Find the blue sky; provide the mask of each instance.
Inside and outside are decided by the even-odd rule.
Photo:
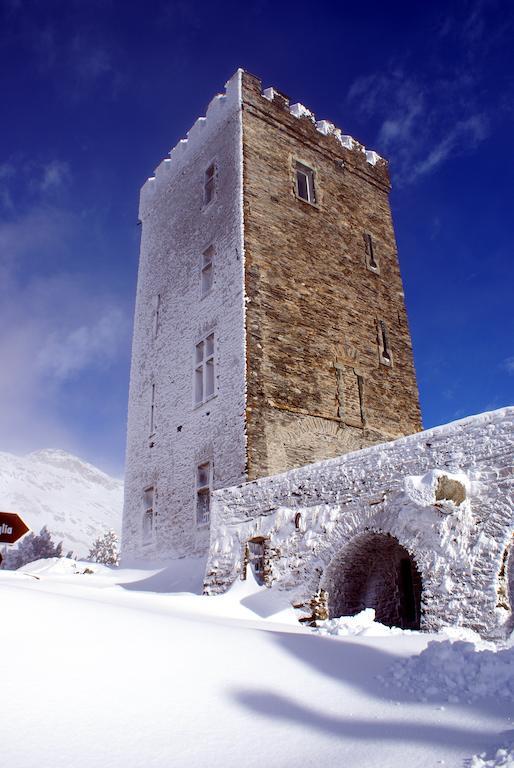
[[[0,184],[0,449],[21,453],[45,447],[63,447],[116,474],[122,475],[132,316],[138,257],[137,203],[139,187],[173,145],[182,137],[236,68],[242,66],[312,109],[319,119],[327,118],[390,160],[394,189],[391,196],[425,427],[513,403],[514,379],[514,7],[509,0],[409,3],[227,2],[117,2],[106,0],[3,0],[0,6],[0,73],[3,105]]]

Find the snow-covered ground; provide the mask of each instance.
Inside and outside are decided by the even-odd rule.
[[[2,712],[0,726],[3,764],[12,768],[182,768],[301,767],[334,765],[346,768],[381,768],[449,766],[473,768],[514,767],[512,718],[513,714],[514,649],[493,650],[490,644],[471,645],[478,638],[453,630],[446,636],[384,630],[368,611],[355,618],[329,622],[316,631],[302,626],[282,595],[249,582],[237,582],[228,594],[209,598],[193,592],[201,588],[185,560],[167,568],[143,570],[111,569],[104,566],[61,559],[33,564],[18,572],[0,572],[2,619],[0,626]]]
[[[123,499],[123,481],[111,477],[92,465],[64,451],[47,449],[21,457],[0,451],[0,511],[17,512],[36,534],[46,525],[56,543],[63,540],[63,553],[71,551],[80,557],[86,557],[94,540],[108,529],[113,529],[120,534]]]

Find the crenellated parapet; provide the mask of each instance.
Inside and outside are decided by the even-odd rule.
[[[382,185],[390,187],[387,161],[375,151],[367,148],[352,136],[345,133],[332,122],[326,119],[318,119],[311,110],[299,102],[291,104],[289,97],[274,87],[262,88],[262,81],[258,78],[244,71],[243,76],[243,103],[247,100],[250,108],[262,110],[272,117],[295,129],[294,122],[297,121],[296,128],[301,127],[306,139],[323,146],[329,151],[338,156],[352,168],[361,170]]]
[[[254,97],[259,96],[262,105],[268,104],[277,113],[286,114],[300,123],[313,140],[319,142],[320,135],[326,137],[327,147],[331,145],[334,152],[340,154],[353,166],[363,166],[373,173],[372,169],[376,169],[376,178],[389,186],[388,162],[375,151],[367,148],[353,137],[343,133],[341,129],[329,120],[324,119],[318,120],[312,111],[299,102],[291,104],[289,98],[274,87],[262,88],[262,80],[239,68],[226,84],[224,92],[215,95],[208,105],[205,116],[198,118],[185,137],[179,140],[143,185],[141,192],[141,203],[151,196],[193,157],[198,147],[204,142],[208,135],[218,129],[222,123],[240,109],[241,105],[245,100],[245,90]]]
[[[188,132],[185,138],[180,139],[158,166],[144,184],[141,190],[141,208],[143,208],[147,199],[153,197],[156,191],[169,182],[195,155],[198,150],[205,142],[207,138],[218,130],[222,124],[236,113],[240,106],[240,84],[242,70],[238,69],[226,84],[224,92],[216,94],[211,100],[207,108],[205,116],[199,117]]]
[[[373,166],[380,162],[387,162],[376,151],[368,149],[351,136],[342,133],[341,129],[328,120],[317,120],[314,114],[306,107],[300,103],[296,103],[288,106],[290,114],[297,118],[308,118],[313,124],[318,132],[326,136],[334,136],[345,149],[361,151],[365,154],[367,162]],[[278,92],[272,87],[263,90],[262,96],[272,102]],[[282,94],[280,98],[284,104],[284,97]]]

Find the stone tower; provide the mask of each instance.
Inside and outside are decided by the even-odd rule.
[[[142,229],[129,401],[123,542],[123,556],[151,559],[205,553],[209,545],[211,491],[418,431],[421,423],[411,345],[388,196],[390,187],[387,163],[326,120],[319,121],[301,104],[290,105],[286,96],[271,87],[263,91],[258,78],[239,70],[209,105],[206,116],[198,120],[142,188],[140,206]]]

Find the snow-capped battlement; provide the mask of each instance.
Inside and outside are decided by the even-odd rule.
[[[162,184],[166,184],[172,175],[182,169],[185,163],[192,158],[200,145],[216,130],[241,107],[243,69],[238,69],[225,85],[225,91],[214,96],[208,105],[205,116],[199,117],[188,132],[185,138],[180,139],[156,168],[153,175],[148,178],[141,190],[141,203],[143,208],[147,195],[152,195]],[[285,109],[298,120],[308,120],[318,132],[325,136],[332,136],[347,150],[363,153],[368,164],[374,167],[378,165],[387,166],[387,161],[376,152],[367,148],[351,136],[342,133],[341,129],[328,120],[317,120],[313,112],[299,102],[289,105],[289,98],[273,87],[262,89],[260,80],[251,76],[259,85],[263,98]]]
[[[198,149],[205,141],[208,136],[218,130],[221,124],[232,116],[239,108],[241,97],[241,76],[242,70],[238,69],[226,84],[224,92],[215,95],[211,100],[207,108],[205,116],[199,117],[187,133],[186,138],[181,138],[156,168],[153,175],[148,178],[141,190],[141,204],[142,208],[148,194],[152,195],[163,183],[167,183],[171,177],[181,170],[186,162],[193,158]]]
[[[343,134],[342,130],[326,119],[316,120],[314,113],[301,103],[295,103],[289,106],[289,99],[272,87],[262,90],[262,96],[266,99],[271,102],[275,101],[288,110],[290,114],[299,119],[308,119],[320,133],[326,136],[334,136],[344,148],[351,150],[359,151],[365,154],[366,160],[370,165],[374,166],[380,163],[387,164],[387,161],[379,155],[376,151],[368,149],[351,136]]]

